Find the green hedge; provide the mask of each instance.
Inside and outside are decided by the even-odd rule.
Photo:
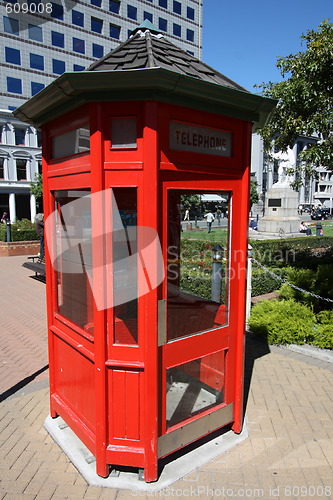
[[[272,275],[260,268],[255,267],[255,263],[252,268],[252,280],[251,284],[252,288],[251,296],[254,297],[273,292],[274,291],[280,289],[282,282],[281,280],[272,276]],[[271,271],[275,273],[278,277],[284,278],[284,271],[280,268],[270,268]]]
[[[249,329],[254,333],[263,337],[271,344],[301,344],[308,343],[323,348],[333,349],[333,311],[323,311],[316,316],[313,312],[311,308],[294,300],[273,300],[271,301],[264,301],[253,306],[249,322]]]
[[[264,265],[269,266],[275,266],[283,267],[290,264],[295,266],[306,267],[316,267],[319,263],[332,262],[333,254],[333,237],[324,237],[312,238],[302,237],[300,238],[293,238],[276,240],[254,241],[250,241],[253,249],[254,258]]]
[[[11,225],[11,240],[15,242],[16,241],[25,241],[38,240],[37,232],[36,231],[35,224],[27,219],[22,219]],[[2,224],[0,227],[0,241],[7,241],[7,226]]]

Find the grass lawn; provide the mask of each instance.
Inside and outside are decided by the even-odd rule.
[[[322,222],[323,230],[323,235],[326,236],[333,236],[333,220],[329,220],[325,221],[320,221]],[[310,225],[312,233],[315,237],[316,233],[316,221],[312,221],[310,222],[312,223],[306,222],[306,223],[309,228]]]
[[[214,243],[227,243],[227,228],[213,228],[210,234],[207,229],[182,232],[181,235],[182,240],[203,240]]]

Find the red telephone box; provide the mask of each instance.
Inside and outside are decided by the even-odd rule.
[[[133,466],[143,470],[146,482],[157,480],[157,460],[229,423],[237,434],[242,427],[243,362],[251,133],[253,124],[262,126],[275,105],[274,101],[252,94],[169,42],[154,28],[141,25],[125,43],[82,73],[66,73],[14,112],[19,118],[42,127],[44,200],[47,243],[46,257],[51,416],[60,415],[95,456],[97,473],[105,478],[111,464]],[[225,230],[217,232],[219,247],[195,238],[200,232],[182,232],[184,209],[190,207],[191,217],[201,220],[206,200],[212,200],[226,217]]]

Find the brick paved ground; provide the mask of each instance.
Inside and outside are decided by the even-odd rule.
[[[276,347],[272,349],[249,336],[247,348],[245,398],[247,406],[249,437],[237,446],[178,481],[165,492],[155,494],[157,498],[197,497],[205,499],[215,498],[292,499],[333,498],[333,376],[332,367]],[[138,495],[131,491],[89,487],[59,448],[47,434],[43,427],[44,420],[48,413],[48,388],[38,389],[41,382],[31,382],[29,394],[11,396],[0,404],[0,500],[39,499],[49,500],[72,499],[114,499],[149,498],[152,494]],[[24,377],[46,364],[45,311],[39,316],[34,315],[38,308],[30,307],[24,294],[35,302],[40,300],[42,310],[44,306],[43,285],[28,278],[29,272],[20,268],[17,272],[12,268],[8,273],[7,299],[18,299],[17,310],[7,307],[1,316],[1,339],[7,337],[8,367],[17,381],[19,372]],[[17,357],[9,341],[11,337],[16,344],[19,337],[24,346]],[[38,317],[33,328],[23,312],[32,312],[32,319]],[[6,265],[0,258],[0,270],[15,266],[14,259]],[[23,362],[26,358],[33,360],[27,369]],[[20,365],[20,372],[14,370],[15,358]],[[13,385],[9,376],[4,388]],[[7,366],[1,365],[2,373],[6,373]],[[38,350],[36,346],[38,332],[40,336]],[[13,314],[13,319],[7,317],[10,310]],[[7,324],[4,332],[2,324]]]
[[[0,334],[1,347],[0,356],[0,394],[10,389],[27,377],[35,381],[48,378],[47,366],[48,362],[47,353],[47,340],[46,317],[45,284],[30,278],[34,273],[21,267],[23,263],[28,258],[24,256],[19,257],[0,257],[1,292],[1,311]],[[33,376],[40,371],[39,375]]]

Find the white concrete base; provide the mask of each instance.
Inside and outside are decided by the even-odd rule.
[[[108,478],[102,478],[96,474],[96,464],[95,459],[91,453],[68,426],[60,416],[54,419],[48,416],[43,424],[45,428],[55,441],[61,448],[89,485],[102,487],[152,492],[167,489],[175,482],[202,465],[207,463],[241,442],[248,437],[247,424],[247,419],[245,419],[243,429],[240,434],[236,434],[231,430],[193,449],[187,453],[166,463],[157,481],[153,483],[147,483],[139,479],[138,473],[132,472],[122,472],[112,471]]]

